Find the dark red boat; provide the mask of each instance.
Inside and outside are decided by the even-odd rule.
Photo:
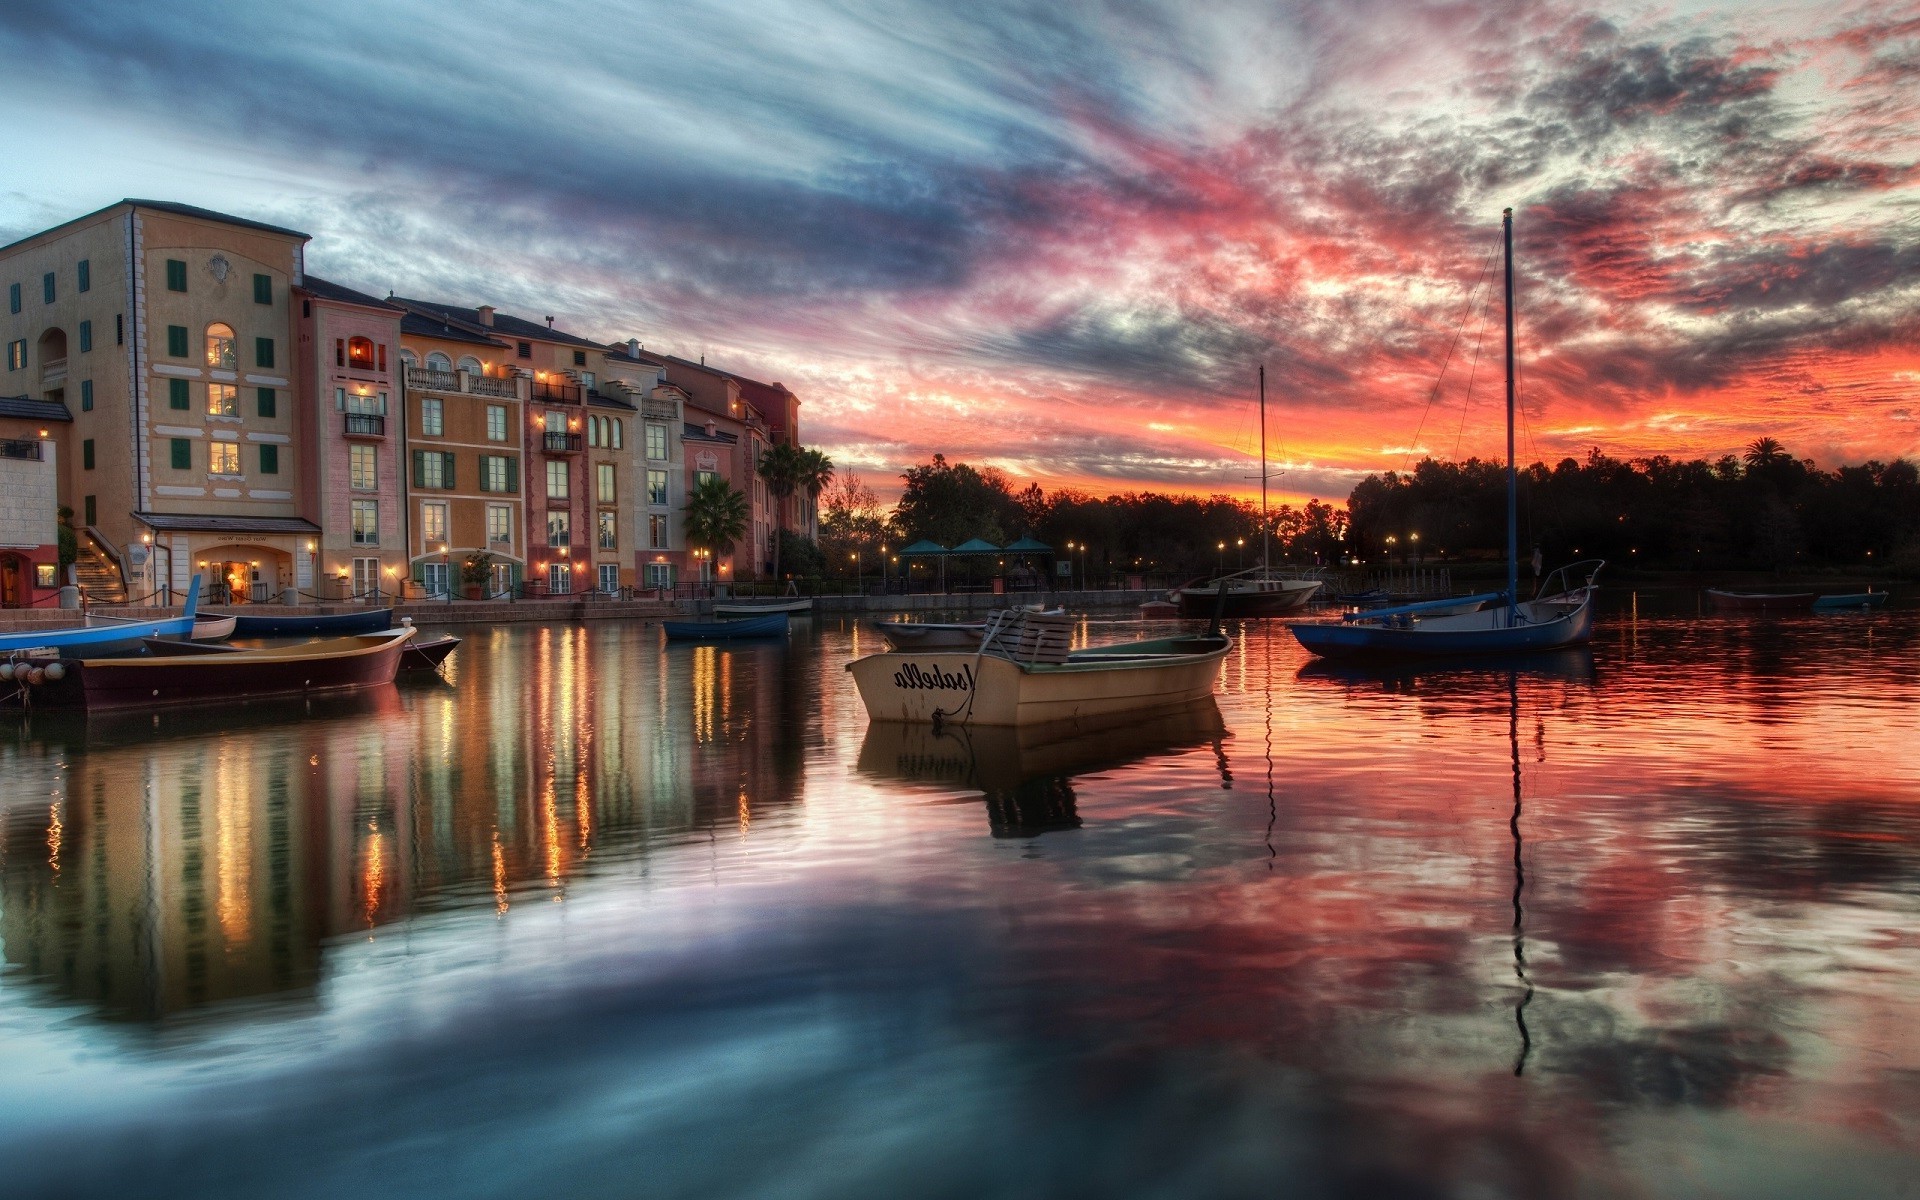
[[[42,681],[32,685],[25,700],[35,706],[98,709],[222,703],[347,690],[391,684],[414,633],[411,627],[378,633],[322,640],[293,646],[130,658],[60,660],[59,671],[42,669]]]
[[[1810,611],[1816,597],[1814,593],[1741,593],[1709,588],[1705,592],[1717,610],[1739,612],[1777,612]]]

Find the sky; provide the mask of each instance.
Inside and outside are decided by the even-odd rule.
[[[482,304],[784,382],[802,397],[802,438],[889,495],[903,469],[937,452],[1056,488],[1247,493],[1258,486],[1256,372],[1266,367],[1275,494],[1341,500],[1365,473],[1504,449],[1498,266],[1501,209],[1515,209],[1522,460],[1585,454],[1719,456],[1765,434],[1823,465],[1920,455],[1920,2],[1625,5],[1334,0],[1066,3],[1055,0],[726,0],[419,3],[11,0],[0,9],[0,60],[10,63],[8,169],[0,173],[0,244],[131,195],[195,204],[309,231],[308,269],[363,290]]]

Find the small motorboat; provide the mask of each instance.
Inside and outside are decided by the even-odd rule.
[[[393,683],[401,655],[415,631],[408,627],[289,646],[260,649],[200,646],[173,653],[127,658],[60,659],[40,669],[39,678],[23,689],[19,700],[34,706],[98,709],[244,702],[261,698],[347,690]]]
[[[790,597],[777,599],[729,601],[717,602],[712,606],[715,617],[734,618],[764,616],[772,614],[793,615],[806,615],[812,611],[812,599],[808,597]]]
[[[1816,611],[1834,611],[1876,609],[1885,606],[1891,596],[1888,591],[1869,591],[1861,593],[1821,595],[1812,602],[1812,608]]]
[[[388,608],[314,615],[236,615],[233,635],[244,638],[289,637],[338,637],[352,634],[373,633],[387,630],[393,626],[393,610]]]
[[[1781,593],[1759,593],[1737,592],[1708,588],[1706,594],[1717,610],[1732,612],[1786,612],[1811,610],[1816,600],[1816,594],[1811,592]]]
[[[201,586],[201,575],[195,574],[190,585],[184,608],[179,616],[147,621],[118,619],[95,615],[85,617],[81,625],[0,634],[0,655],[35,650],[102,652],[111,648],[132,647],[147,637],[185,637],[195,626]]]
[[[779,637],[787,634],[789,617],[785,610],[775,613],[737,620],[701,621],[666,621],[662,624],[668,639],[675,640],[705,641]]]
[[[971,649],[977,647],[987,628],[987,621],[959,623],[877,621],[872,623],[886,638],[894,650],[943,649]],[[1064,609],[1057,607],[1043,610],[1030,608],[1026,610],[1050,616],[1063,615]]]
[[[218,643],[226,641],[234,632],[237,620],[235,616],[202,616],[195,620],[189,636],[190,640],[203,643]]]

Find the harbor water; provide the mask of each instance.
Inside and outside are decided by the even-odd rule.
[[[82,719],[45,712],[0,722],[0,1195],[25,1196],[1299,1197],[1920,1196],[1920,611],[1749,619],[1700,614],[1696,598],[1614,592],[1590,651],[1404,671],[1316,665],[1277,623],[1241,626],[1214,704],[1066,737],[869,727],[843,664],[881,644],[844,617],[796,622],[786,642],[669,645],[651,624],[470,628],[444,679],[343,699]],[[1117,641],[1166,628],[1092,615],[1079,638]]]

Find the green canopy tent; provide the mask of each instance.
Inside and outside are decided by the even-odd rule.
[[[944,558],[949,552],[947,548],[922,537],[900,551],[902,559],[907,561],[910,581],[911,560],[915,558],[939,558],[941,565],[942,587],[944,591]]]
[[[1002,548],[981,538],[974,537],[946,552],[951,556],[974,558],[984,555],[992,555],[997,556],[1003,553]],[[974,581],[970,562],[967,581],[970,587]]]
[[[1053,548],[1028,535],[1020,538],[1003,549],[1010,555],[1044,555],[1050,558],[1054,555]],[[1050,586],[1050,580],[1042,583],[1043,588]]]

